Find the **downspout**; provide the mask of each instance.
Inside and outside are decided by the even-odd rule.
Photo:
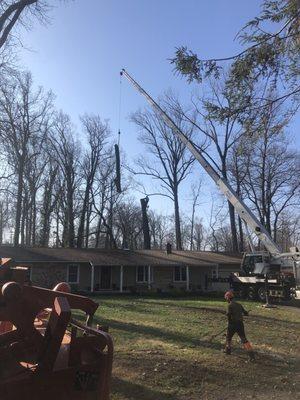
[[[151,267],[152,266],[148,265],[148,272],[147,270],[148,274],[148,290],[151,290]]]
[[[189,291],[190,289],[190,273],[189,266],[186,266],[186,290]]]
[[[120,268],[120,293],[123,293],[123,265],[121,265]]]
[[[91,290],[90,290],[92,294],[94,291],[94,265],[90,260],[91,270]]]

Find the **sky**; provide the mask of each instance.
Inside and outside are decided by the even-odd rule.
[[[46,27],[35,22],[31,31],[22,32],[22,42],[24,47],[20,54],[21,64],[32,72],[35,82],[47,89],[52,89],[56,96],[56,106],[69,114],[80,132],[78,116],[88,112],[99,114],[103,120],[108,119],[116,141],[119,127],[120,71],[123,66],[155,99],[171,87],[183,101],[188,101],[192,88],[185,80],[175,75],[169,59],[173,57],[176,47],[186,45],[204,58],[228,56],[233,54],[240,49],[240,44],[233,39],[243,25],[259,13],[261,0],[139,0],[76,0],[57,3],[50,13],[51,22]],[[137,156],[144,153],[144,149],[137,139],[137,129],[129,120],[130,113],[146,106],[145,100],[124,78],[122,82],[121,111],[121,148],[126,154],[127,161],[132,163]],[[190,206],[190,184],[201,178],[204,182],[201,204],[207,204],[213,190],[198,166],[181,191],[181,202],[187,210]],[[151,198],[150,206],[168,213],[171,207],[166,198]],[[154,187],[146,187],[150,193]]]

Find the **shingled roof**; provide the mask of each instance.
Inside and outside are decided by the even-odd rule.
[[[237,266],[241,263],[241,256],[207,251],[173,251],[169,254],[162,250],[118,250],[86,249],[56,248],[0,246],[0,258],[13,258],[17,263],[46,262],[79,262],[77,263],[91,262],[95,265],[108,266],[125,266],[148,265],[172,266],[179,265],[202,266],[214,266],[218,264],[234,265]]]

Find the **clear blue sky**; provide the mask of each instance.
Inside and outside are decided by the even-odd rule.
[[[257,0],[135,0],[76,0],[67,2],[56,2],[57,6],[51,13],[52,23],[45,27],[36,23],[31,31],[22,34],[23,44],[32,50],[23,49],[21,56],[22,64],[32,71],[36,83],[53,90],[57,97],[56,101],[57,107],[70,114],[74,122],[78,123],[78,115],[88,112],[98,113],[103,119],[109,119],[113,133],[116,134],[118,127],[119,83],[119,71],[124,66],[155,98],[171,87],[184,99],[188,99],[191,88],[184,80],[173,74],[168,58],[173,57],[176,46],[186,45],[203,57],[228,56],[239,49],[239,44],[233,40],[235,35],[246,22],[258,14],[261,1]],[[137,141],[136,127],[128,122],[128,115],[139,108],[145,106],[145,100],[124,80],[122,87],[122,134],[121,143],[129,162],[144,149]],[[188,187],[184,188],[182,200],[188,197]],[[151,203],[158,207],[161,200],[156,199]]]

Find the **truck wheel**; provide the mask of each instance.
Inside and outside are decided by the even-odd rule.
[[[257,291],[255,287],[251,286],[250,285],[248,292],[248,298],[251,300],[256,300],[257,298]]]
[[[293,296],[293,294],[292,294],[290,289],[285,288],[283,292],[283,298],[285,301],[289,301],[292,300]]]
[[[258,299],[262,302],[266,301],[266,292],[265,287],[261,286],[258,290],[257,295],[258,295]]]

